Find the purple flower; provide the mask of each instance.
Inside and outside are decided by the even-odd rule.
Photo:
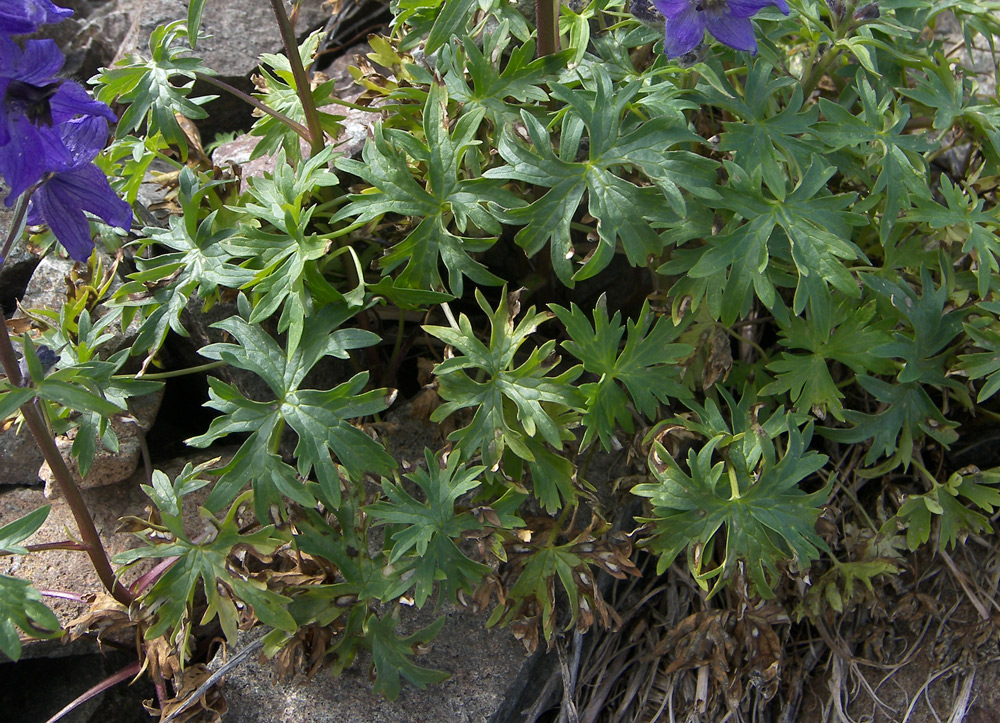
[[[19,195],[41,180],[46,172],[65,168],[70,161],[70,152],[62,142],[60,125],[76,117],[98,117],[112,121],[117,119],[105,104],[92,99],[78,82],[56,78],[65,60],[55,42],[51,40],[27,40],[22,48],[8,37],[0,35],[0,172],[8,187],[7,203],[12,206]]]
[[[35,32],[40,25],[58,22],[72,15],[74,10],[57,6],[48,0],[0,0],[0,33],[8,35],[15,35]]]
[[[125,229],[130,228],[132,217],[131,206],[116,195],[103,172],[91,163],[106,143],[108,130],[106,121],[101,117],[88,116],[65,122],[60,129],[62,142],[68,153],[68,160],[61,168],[51,169],[44,181],[33,193],[28,210],[27,223],[33,225],[45,223],[74,260],[87,261],[94,247],[89,221],[83,211],[94,214],[110,225]]]
[[[673,58],[684,54],[694,49],[702,39],[706,29],[719,41],[735,49],[756,53],[757,46],[750,18],[765,7],[774,6],[787,15],[789,10],[785,0],[653,0],[654,5],[666,19],[666,29],[664,49],[668,57]]]

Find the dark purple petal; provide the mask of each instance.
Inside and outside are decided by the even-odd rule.
[[[88,116],[99,116],[113,122],[117,122],[117,117],[106,104],[92,98],[82,86],[74,81],[67,80],[62,82],[59,88],[49,101],[52,114],[53,122],[57,124],[79,115]]]
[[[54,40],[47,39],[25,41],[14,65],[5,67],[0,72],[5,76],[15,78],[20,81],[34,85],[43,85],[53,81],[56,75],[63,67],[65,59],[59,47]]]
[[[0,148],[0,173],[9,189],[6,201],[8,206],[12,206],[18,196],[40,180],[46,172],[67,167],[73,158],[65,147],[57,129],[50,127],[36,127],[26,116],[14,117],[8,127],[10,135],[9,142]]]
[[[28,219],[30,223],[45,222],[73,260],[87,261],[94,247],[89,222],[83,211],[88,211],[111,225],[126,229],[131,226],[132,214],[130,205],[116,196],[103,172],[92,164],[86,164],[76,169],[54,174],[32,196]]]
[[[72,9],[65,8],[54,5],[50,0],[3,0],[0,4],[0,32],[9,35],[16,35],[36,32],[39,25],[54,23],[73,15]]]
[[[61,128],[62,142],[72,159],[65,169],[75,168],[92,161],[107,144],[108,132],[107,122],[102,117],[88,116],[64,122]]]
[[[691,10],[694,5],[693,0],[653,0],[653,4],[660,13],[668,19],[673,19],[685,12]]]
[[[766,7],[776,7],[783,13],[787,15],[789,10],[785,0],[728,0],[728,10],[721,13],[734,18],[747,18],[751,17]]]
[[[757,47],[752,22],[747,18],[738,18],[722,16],[711,17],[707,18],[707,26],[710,33],[721,42],[735,49],[757,53]]]
[[[666,21],[664,50],[669,58],[674,58],[693,50],[703,38],[706,25],[705,13],[696,11],[692,7],[688,11]]]

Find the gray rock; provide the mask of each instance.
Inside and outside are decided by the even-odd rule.
[[[299,677],[289,681],[276,680],[271,663],[252,658],[230,670],[226,675],[223,693],[230,708],[226,720],[235,723],[300,723],[340,720],[373,723],[396,723],[400,721],[438,721],[478,723],[490,720],[502,707],[523,667],[529,663],[520,644],[504,629],[484,629],[485,615],[476,615],[446,605],[437,615],[430,604],[420,611],[403,608],[401,629],[411,632],[434,621],[438,615],[445,614],[448,620],[427,654],[415,657],[417,665],[447,671],[452,675],[448,681],[420,690],[405,683],[397,700],[390,702],[372,693],[372,682],[368,674],[371,658],[362,656],[337,679],[322,671],[309,682]],[[231,655],[260,635],[259,630],[243,635]],[[218,655],[212,666],[217,668],[223,661]]]
[[[55,444],[79,487],[85,489],[115,484],[130,478],[139,466],[146,434],[152,426],[165,393],[161,387],[159,392],[130,400],[130,415],[118,415],[110,422],[119,440],[119,448],[115,452],[99,446],[87,475],[80,477],[78,466],[72,456],[71,451],[75,435],[71,434],[58,437]],[[46,461],[38,470],[38,477],[45,482],[44,496],[50,500],[61,497],[62,493],[49,465]]]

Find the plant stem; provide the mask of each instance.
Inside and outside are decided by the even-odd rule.
[[[227,362],[220,360],[192,367],[176,370],[149,374],[133,375],[129,374],[121,375],[113,375],[112,379],[132,379],[136,378],[146,380],[163,380],[211,370],[222,367],[227,365]]]
[[[45,423],[36,397],[22,406],[21,411],[30,431],[50,468],[57,483],[72,512],[88,555],[103,585],[113,597],[125,606],[129,606],[134,598],[116,578],[105,548],[78,486],[75,482]],[[0,362],[9,382],[15,386],[21,386],[21,376],[14,350],[7,328],[5,315],[0,309]]]
[[[324,147],[325,143],[319,114],[314,101],[309,80],[299,54],[298,45],[294,33],[294,29],[284,8],[283,0],[270,0],[279,28],[286,53],[296,86],[296,91],[302,104],[308,130],[310,147],[313,154],[320,152]]]
[[[195,76],[200,80],[219,88],[242,100],[257,109],[289,127],[307,142],[312,142],[309,129],[280,112],[271,108],[256,98],[245,93],[223,81],[200,72],[195,72]]]
[[[535,0],[536,21],[538,41],[537,52],[539,57],[556,53],[559,49],[559,38],[558,21],[560,9],[560,0]]]

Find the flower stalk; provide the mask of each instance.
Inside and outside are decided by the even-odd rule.
[[[283,6],[283,0],[270,0],[278,25],[289,63],[295,82],[296,90],[302,104],[309,135],[309,141],[312,154],[318,153],[324,148],[325,142],[319,114],[312,95],[310,82],[300,57],[293,26]]]
[[[76,522],[87,553],[99,578],[106,589],[116,600],[128,607],[133,601],[133,597],[116,577],[106,550],[81,492],[57,447],[44,421],[37,397],[20,408],[30,432],[49,466],[64,498],[69,506]],[[0,309],[0,364],[11,385],[21,386],[22,380],[15,353],[7,328],[5,315]]]
[[[558,52],[560,44],[559,39],[558,23],[560,8],[560,0],[536,0],[535,7],[538,39],[537,44],[537,54],[541,57]]]

